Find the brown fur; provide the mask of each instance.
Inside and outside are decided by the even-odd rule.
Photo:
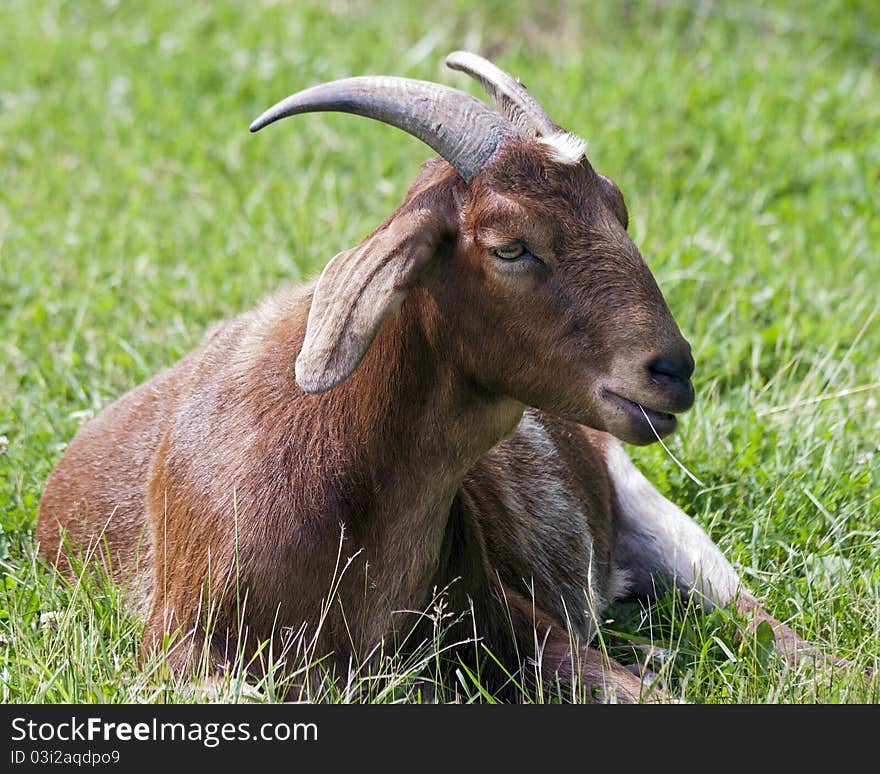
[[[436,585],[450,583],[459,606],[473,602],[485,638],[514,664],[530,659],[566,681],[578,676],[599,685],[603,694],[633,701],[640,691],[637,678],[580,644],[572,657],[567,623],[589,638],[590,618],[582,599],[591,566],[604,585],[611,574],[611,500],[599,457],[580,430],[553,415],[643,443],[654,439],[644,424],[605,399],[609,388],[666,413],[687,409],[693,397],[689,383],[658,384],[646,367],[658,355],[686,356],[688,349],[649,271],[626,233],[622,197],[584,161],[575,166],[552,164],[540,144],[514,139],[468,186],[439,159],[428,164],[398,211],[356,250],[341,255],[316,285],[283,290],[211,334],[195,351],[157,377],[126,394],[83,427],[52,472],[41,502],[38,530],[41,554],[66,569],[64,534],[76,551],[107,544],[114,573],[145,615],[147,652],[174,630],[191,633],[194,648],[203,643],[208,613],[215,635],[208,644],[218,664],[234,653],[241,621],[247,626],[247,649],[286,630],[316,633],[315,654],[330,654],[339,668],[366,658],[379,641],[409,628],[409,620],[397,611],[423,609]],[[525,486],[523,513],[506,514],[502,500],[542,457],[516,434],[486,457],[480,458],[516,427],[527,404],[542,409],[560,461],[575,470],[571,496],[582,503],[582,518],[554,532]],[[507,265],[489,253],[491,247],[523,239],[544,264]],[[320,632],[317,624],[341,560],[351,559]],[[299,352],[302,369],[327,391],[311,396],[298,387],[294,365]],[[548,638],[536,645],[535,627]]]

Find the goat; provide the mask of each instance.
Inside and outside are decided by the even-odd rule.
[[[69,554],[106,547],[104,560],[144,620],[144,653],[153,652],[170,633],[185,632],[189,645],[168,656],[182,670],[204,649],[218,665],[247,630],[246,649],[288,630],[314,633],[316,651],[341,671],[365,658],[384,638],[404,636],[413,626],[405,611],[425,609],[434,588],[448,588],[458,610],[473,606],[476,634],[512,669],[534,659],[550,679],[595,684],[601,697],[635,702],[642,691],[639,679],[589,646],[595,611],[611,600],[649,589],[656,577],[667,578],[719,604],[740,598],[740,579],[702,530],[643,480],[612,437],[642,445],[674,431],[677,414],[692,407],[694,359],[653,277],[627,232],[627,211],[619,187],[590,166],[583,141],[560,128],[517,80],[480,56],[455,51],[446,62],[478,79],[498,108],[444,85],[394,77],[355,77],[316,86],[286,98],[253,122],[252,132],[286,116],[316,111],[345,111],[389,123],[420,139],[440,154],[426,163],[397,211],[358,245],[333,257],[316,282],[277,291],[253,310],[211,331],[193,353],[115,401],[82,427],[51,473],[41,501],[37,529],[41,554],[63,571],[70,571]],[[327,590],[333,584],[339,604],[326,609]],[[340,550],[350,561],[339,574]]]

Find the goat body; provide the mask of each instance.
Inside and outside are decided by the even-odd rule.
[[[437,588],[447,589],[458,611],[473,607],[476,634],[515,669],[528,657],[544,665],[547,676],[583,679],[623,701],[639,698],[640,680],[587,646],[603,605],[661,581],[675,582],[714,604],[738,598],[740,580],[705,534],[638,474],[609,433],[642,444],[675,428],[674,414],[691,406],[693,360],[659,290],[626,231],[626,210],[619,190],[582,158],[583,143],[556,129],[517,91],[520,107],[481,118],[485,136],[461,147],[407,109],[393,120],[447,154],[426,164],[399,210],[359,245],[333,258],[317,283],[280,291],[249,312],[211,332],[193,353],[112,404],[82,428],[50,475],[41,501],[38,534],[42,554],[66,570],[70,550],[98,551],[145,621],[145,650],[150,653],[173,631],[189,635],[172,657],[181,668],[206,646],[216,664],[294,631],[341,671],[365,661],[386,638],[408,639]],[[366,98],[365,116],[388,110],[387,92],[435,93],[459,106],[446,87],[352,78],[328,92],[346,108]],[[328,107],[327,88],[315,87],[305,103],[295,94],[275,116]],[[488,106],[475,102],[440,122],[445,133]],[[573,660],[569,629],[582,641]],[[375,85],[384,96],[377,109],[369,93]],[[539,136],[521,133],[531,120]]]

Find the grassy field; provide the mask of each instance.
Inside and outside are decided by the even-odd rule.
[[[479,93],[465,78],[441,68],[444,55],[457,47],[479,50],[524,79],[558,122],[588,139],[591,162],[618,182],[628,200],[633,233],[696,354],[697,403],[668,447],[704,484],[688,478],[658,446],[632,451],[646,475],[708,530],[770,610],[816,643],[867,667],[880,661],[880,120],[880,4],[863,2],[769,4],[714,2],[462,2],[373,6],[355,1],[139,3],[10,0],[4,4],[0,80],[0,362],[0,699],[9,702],[189,700],[186,687],[167,680],[162,661],[137,669],[138,623],[122,614],[105,586],[66,588],[36,563],[33,527],[42,487],[53,465],[80,425],[114,398],[188,352],[212,322],[245,309],[278,284],[313,276],[330,256],[357,241],[394,208],[429,150],[390,128],[344,115],[310,115],[254,138],[247,123],[272,102],[306,85],[354,74],[385,73],[438,80]],[[694,702],[876,702],[879,690],[844,672],[822,681],[761,654],[732,611],[677,611],[667,600],[646,611],[632,606],[610,611],[603,638],[612,653],[625,658],[629,642],[651,640],[670,652],[663,667],[671,695]],[[415,696],[408,666],[369,697],[378,700]],[[449,693],[462,701],[485,699],[464,680]],[[327,694],[330,701],[363,698],[358,691]],[[237,698],[240,686],[233,679],[222,697]]]

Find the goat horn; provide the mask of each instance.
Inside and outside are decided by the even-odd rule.
[[[361,115],[395,126],[425,142],[449,162],[466,181],[470,182],[478,169],[493,157],[505,139],[518,134],[517,130],[505,119],[486,104],[465,92],[435,83],[391,76],[361,76],[321,84],[291,95],[266,111],[250,125],[250,131],[254,132],[275,121],[288,116],[317,111],[336,111]]]
[[[473,53],[464,51],[454,51],[448,55],[445,61],[449,68],[464,72],[474,78],[494,101],[501,113],[518,129],[527,134],[550,135],[559,129],[537,100],[533,97],[522,83],[487,59]]]

